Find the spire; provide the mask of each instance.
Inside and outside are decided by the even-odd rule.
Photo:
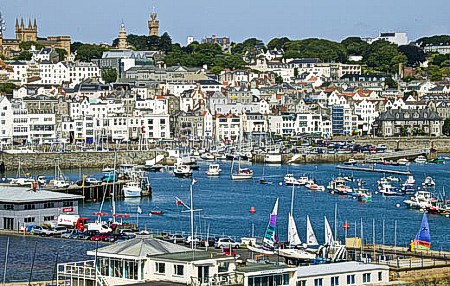
[[[34,22],[33,27],[35,29],[37,29],[37,23],[36,18],[34,18]]]
[[[16,24],[15,25],[17,30],[19,27],[19,22],[17,17],[16,19]]]
[[[23,30],[24,26],[24,22],[23,18],[21,18],[21,22],[20,26]]]
[[[31,29],[32,28],[32,24],[31,19],[30,17],[28,24],[28,28]]]

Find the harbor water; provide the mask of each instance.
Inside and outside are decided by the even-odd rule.
[[[312,165],[244,165],[253,169],[255,174],[253,180],[241,181],[232,181],[230,177],[231,162],[219,162],[223,171],[220,177],[206,177],[205,172],[209,163],[199,161],[200,170],[193,172],[197,182],[193,187],[194,209],[199,210],[195,212],[195,233],[203,237],[224,235],[236,237],[251,236],[253,231],[255,236],[262,236],[275,200],[279,196],[278,236],[280,241],[286,241],[288,213],[290,209],[292,188],[281,183],[285,174],[291,173],[297,176],[306,175],[316,180],[318,184],[326,186],[332,178],[341,175],[352,176],[367,182],[365,186],[373,192],[373,200],[369,203],[362,203],[351,197],[334,195],[327,192],[312,192],[303,187],[295,187],[294,214],[301,240],[305,238],[306,224],[306,216],[309,216],[319,242],[324,242],[324,217],[326,216],[333,230],[337,231],[337,239],[344,241],[345,236],[360,236],[362,221],[363,237],[366,243],[388,244],[400,246],[406,246],[419,230],[421,220],[423,213],[419,210],[407,209],[402,202],[410,196],[396,197],[382,197],[377,191],[377,182],[384,174],[338,170],[333,164]],[[158,232],[162,231],[189,235],[190,229],[189,214],[183,206],[176,203],[176,196],[189,206],[190,189],[192,178],[183,179],[174,177],[171,172],[148,173],[153,190],[153,197],[125,199],[116,202],[117,213],[130,214],[126,222],[138,224],[140,228]],[[19,269],[23,271],[7,271],[7,281],[28,279],[29,270],[34,246],[37,240],[36,271],[32,279],[51,280],[56,252],[60,252],[58,262],[88,259],[85,252],[89,249],[95,249],[96,243],[65,240],[23,237],[12,237],[9,261],[10,269]],[[436,165],[421,165],[412,163],[409,168],[416,180],[416,186],[421,185],[427,175],[433,177],[436,183],[435,194],[450,184],[450,164]],[[432,249],[450,250],[450,217],[429,214],[429,219],[432,241]],[[94,219],[93,212],[99,212],[101,201],[80,203],[80,215]],[[0,236],[0,256],[4,258],[6,243],[6,236]],[[66,175],[74,182],[79,176],[79,170],[65,171]],[[101,178],[101,170],[88,169],[81,171]],[[106,200],[102,211],[111,213],[111,200]],[[259,185],[259,179],[263,177],[273,183],[268,185]],[[164,215],[149,215],[151,210],[162,210]],[[350,227],[346,232],[343,227],[346,221]],[[406,171],[406,167],[390,167],[399,170]],[[250,213],[251,206],[255,209],[256,213]],[[3,269],[2,262],[0,258],[0,270]],[[373,166],[377,167],[390,168],[386,166]],[[405,177],[400,176],[404,182]]]

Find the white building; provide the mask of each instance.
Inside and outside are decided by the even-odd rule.
[[[214,120],[215,118],[215,139],[218,143],[218,141],[231,141],[238,142],[242,135],[242,124],[241,119],[239,116],[232,114],[223,115],[221,114],[216,114]]]
[[[384,33],[380,33],[378,37],[374,38],[364,38],[362,39],[370,44],[378,40],[384,40],[395,44],[399,46],[402,45],[407,45],[409,42],[407,35],[407,33],[401,32],[386,32]]]
[[[11,103],[5,96],[1,96],[0,99],[0,142],[3,143],[12,143],[13,120],[13,111]]]

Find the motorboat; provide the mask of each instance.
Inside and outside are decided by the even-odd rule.
[[[264,162],[268,164],[281,164],[282,162],[282,156],[281,154],[277,154],[269,153],[264,155]]]
[[[355,191],[358,201],[363,202],[371,202],[372,200],[372,196],[371,192],[367,189],[363,188],[356,188]]]
[[[293,174],[286,174],[284,177],[284,183],[289,186],[296,185],[300,186],[301,184],[299,180],[295,178]]]
[[[408,166],[410,164],[409,160],[408,160],[405,158],[400,158],[402,159],[398,159],[397,162],[400,166]]]
[[[353,192],[352,188],[348,187],[345,183],[346,181],[345,179],[341,177],[337,177],[330,182],[327,187],[328,191],[333,194],[346,195],[351,195]]]
[[[422,186],[427,188],[431,188],[435,187],[435,182],[432,177],[428,176],[424,179],[426,180],[422,183]]]
[[[416,181],[412,175],[409,175],[406,180],[404,184],[406,187],[406,185],[411,186],[415,186],[413,185],[417,182]]]
[[[209,161],[213,161],[215,158],[213,154],[212,153],[208,153],[209,152],[205,153],[204,152],[201,156],[200,154],[200,158],[203,160]]]
[[[174,166],[174,170],[173,172],[176,177],[184,178],[191,177],[193,173],[193,172],[189,165],[177,164]]]
[[[204,173],[208,176],[220,176],[221,171],[220,166],[219,164],[211,164],[208,166],[208,170]]]
[[[317,184],[315,181],[316,180],[309,180],[309,182],[304,186],[308,189],[312,191],[321,191],[321,192],[325,191],[325,187]]]
[[[403,201],[407,206],[409,208],[424,209],[432,206],[432,202],[437,200],[433,198],[431,192],[425,191],[418,191],[409,199]]]
[[[342,164],[346,165],[353,165],[357,164],[357,161],[354,159],[352,158],[347,161]]]
[[[126,185],[122,188],[123,196],[126,198],[137,197],[141,197],[142,193],[142,189],[139,184],[138,182],[129,182],[125,184]]]
[[[400,178],[393,176],[389,176],[385,178],[390,182],[400,182]]]
[[[380,188],[380,193],[384,196],[403,196],[404,194],[404,192],[403,192],[396,187],[393,187],[391,184],[387,183],[388,184],[383,184]]]
[[[425,156],[421,155],[419,156],[414,160],[416,162],[414,163],[421,164],[426,164],[427,162],[427,158]]]

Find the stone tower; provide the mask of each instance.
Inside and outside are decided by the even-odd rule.
[[[150,16],[152,18],[148,21],[149,35],[150,36],[159,36],[159,20],[155,19],[157,18],[157,13],[156,13],[154,8],[153,7],[153,11]]]
[[[36,19],[34,19],[34,21],[33,26],[30,18],[27,28],[24,24],[24,21],[22,17],[21,21],[19,26],[19,21],[16,17],[16,28],[15,26],[16,32],[16,39],[21,42],[24,41],[37,41],[37,28]]]
[[[127,35],[125,28],[125,26],[123,22],[122,21],[121,27],[118,38],[118,43],[117,48],[120,49],[126,49],[128,48]]]

